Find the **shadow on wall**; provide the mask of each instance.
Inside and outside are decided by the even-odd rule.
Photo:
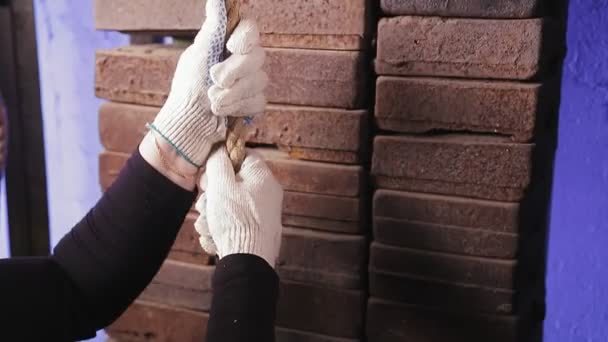
[[[544,321],[546,314],[546,277],[551,203],[556,152],[558,139],[558,127],[564,62],[566,54],[566,38],[569,0],[559,0],[553,2],[545,1],[546,19],[551,21],[551,25],[547,25],[543,32],[543,56],[551,56],[545,63],[548,67],[541,79],[543,85],[537,111],[537,124],[534,142],[536,146],[533,152],[531,186],[521,204],[520,225],[521,232],[520,241],[521,246],[518,257],[521,262],[517,270],[516,281],[520,289],[524,289],[517,300],[521,318],[530,318],[530,325],[525,324],[521,326],[519,341],[526,341],[540,342],[544,341]]]

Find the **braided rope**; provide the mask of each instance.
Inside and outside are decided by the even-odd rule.
[[[247,119],[230,118],[228,121],[228,131],[226,143],[226,147],[235,171],[238,172],[246,156],[246,142],[245,137]],[[239,23],[241,18],[240,13],[240,5],[239,0],[226,0],[227,16],[227,21],[226,42]],[[225,57],[229,54],[225,51]]]
[[[225,48],[226,43],[240,21],[240,7],[239,0],[226,0],[220,6],[218,16],[219,23],[212,35],[212,43],[208,58],[210,67],[229,57],[229,53]],[[227,135],[226,146],[235,171],[238,172],[246,156],[245,141],[244,137],[245,133],[245,120],[237,118],[229,118],[226,120],[227,130]],[[206,81],[208,87],[214,83],[208,74]]]

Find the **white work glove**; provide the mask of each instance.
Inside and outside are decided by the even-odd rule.
[[[264,90],[268,83],[268,77],[262,70],[266,54],[260,44],[259,32],[254,21],[242,19],[225,46],[233,54],[223,62],[217,64],[223,51],[223,40],[226,33],[224,0],[208,0],[206,4],[206,19],[193,44],[185,50],[179,59],[167,101],[152,124],[149,124],[150,129],[161,135],[176,149],[178,153],[192,164],[198,167],[203,165],[213,145],[226,138],[226,123],[225,116],[254,116],[263,112],[266,104]]]
[[[282,230],[281,215],[282,210],[283,190],[264,161],[257,153],[250,151],[243,163],[239,173],[235,175],[233,167],[225,148],[221,147],[211,155],[207,163],[205,176],[201,181],[201,187],[205,189],[205,193],[198,200],[195,207],[201,214],[195,223],[195,227],[200,236],[200,244],[207,253],[216,254],[221,258],[233,254],[252,254],[260,257],[267,261],[273,269],[280,250]]]

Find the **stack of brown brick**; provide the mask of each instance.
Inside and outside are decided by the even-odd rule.
[[[367,233],[369,208],[367,174],[362,164],[368,161],[368,105],[371,95],[369,59],[371,10],[368,0],[308,1],[290,0],[280,1],[243,1],[246,15],[258,18],[267,55],[266,68],[271,80],[267,94],[270,104],[265,115],[256,122],[250,142],[265,156],[285,190],[283,221],[285,227],[282,249],[277,265],[281,281],[281,295],[278,307],[277,340],[321,342],[342,341],[360,341],[363,336],[366,289]],[[145,133],[145,124],[153,119],[166,98],[174,69],[183,47],[175,45],[135,45],[117,49],[98,51],[96,66],[96,94],[109,101],[100,108],[100,136],[106,151],[100,156],[101,185],[106,189]],[[138,340],[152,336],[158,340],[203,340],[205,313],[209,307],[209,281],[213,268],[197,244],[197,236],[192,226],[195,215],[190,214],[168,261],[138,302],[107,331],[116,340]],[[201,25],[205,1],[96,0],[96,21],[99,29],[191,37]]]
[[[383,133],[375,137],[371,172],[377,189],[373,199],[373,220],[374,240],[370,249],[369,282],[370,296],[367,313],[367,340],[387,342],[408,340],[429,342],[456,341],[527,341],[539,327],[538,302],[542,302],[542,240],[536,232],[542,220],[531,213],[536,183],[543,183],[537,176],[538,138],[550,107],[545,98],[547,68],[552,56],[544,38],[550,22],[540,18],[541,11],[538,0],[518,1],[418,1],[380,0],[384,18],[379,21],[375,67],[377,75],[375,121]]]

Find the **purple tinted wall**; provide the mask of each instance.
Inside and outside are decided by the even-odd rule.
[[[548,311],[545,326],[545,342],[599,342],[608,341],[608,86],[608,0],[570,0],[567,39],[568,53],[564,65],[557,151],[554,177],[547,280],[547,295]]]

